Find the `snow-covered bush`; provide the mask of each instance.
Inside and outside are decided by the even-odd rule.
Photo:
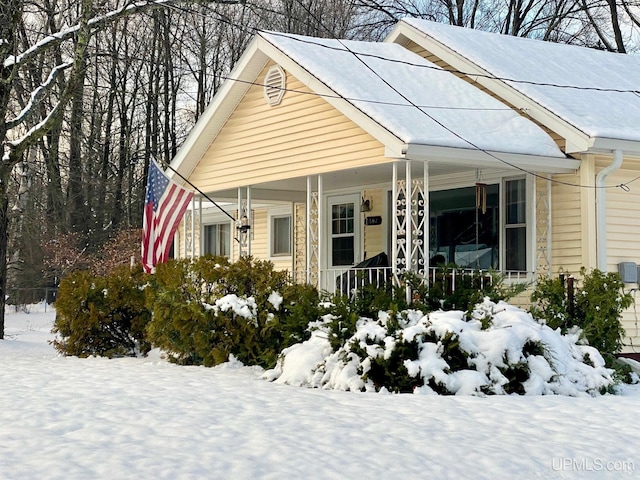
[[[109,275],[97,276],[88,271],[77,271],[61,280],[57,299],[55,303],[56,315],[53,331],[58,336],[52,343],[61,354],[84,357],[94,355],[110,357],[129,356],[146,353],[150,348],[143,331],[151,316],[145,305],[143,285],[146,280],[141,267],[133,269],[127,266],[114,269]]]
[[[425,315],[421,311],[407,310],[396,313],[380,312],[376,318],[359,317],[355,332],[340,348],[332,349],[327,326],[335,319],[328,313],[316,326],[310,339],[285,349],[275,368],[265,372],[265,378],[287,384],[339,390],[410,392],[426,394],[563,394],[568,395],[597,394],[613,386],[612,372],[604,366],[603,358],[595,348],[579,343],[580,332],[576,330],[563,334],[535,321],[529,313],[503,302],[494,303],[487,298],[475,307],[469,317],[462,311],[438,311]]]
[[[272,263],[245,257],[232,263],[223,257],[204,256],[194,260],[175,260],[158,266],[156,272],[150,279],[147,302],[154,315],[147,328],[148,339],[155,346],[165,351],[171,360],[179,364],[212,366],[227,361],[230,355],[246,364],[272,367],[282,349],[296,342],[305,340],[310,335],[306,330],[309,319],[317,317],[318,293],[310,286],[290,283],[287,272],[274,271]]]

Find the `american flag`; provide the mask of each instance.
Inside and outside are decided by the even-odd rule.
[[[193,196],[192,192],[171,181],[164,173],[154,160],[149,167],[148,179],[143,220],[142,247],[142,262],[144,270],[148,273],[153,273],[156,264],[165,262],[168,258],[174,234]]]

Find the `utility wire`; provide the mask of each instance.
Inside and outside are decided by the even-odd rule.
[[[541,179],[548,180],[555,183],[573,187],[597,189],[602,188],[620,188],[624,191],[629,191],[628,184],[638,179],[634,179],[630,182],[613,185],[607,185],[600,187],[593,185],[584,185],[551,178],[530,171],[505,160],[490,152],[478,146],[449,127],[428,113],[413,102],[392,85],[362,59],[358,53],[354,52],[340,39],[335,38],[344,48],[342,49],[332,48],[342,51],[346,51],[350,53],[378,78],[407,102],[450,133],[473,148],[498,161],[517,170]],[[299,0],[296,0],[298,4],[304,8],[314,21],[333,36],[331,30],[326,27],[321,20],[316,17],[310,9]],[[292,37],[284,34],[280,34],[288,38],[299,39],[299,37]]]
[[[445,70],[436,65],[426,65],[422,63],[414,63],[406,60],[394,59],[375,54],[360,52],[354,52],[347,49],[350,53],[364,57],[369,57],[392,63],[404,64],[413,67],[429,69],[445,73],[453,73],[472,78],[484,78],[506,82],[556,88],[616,93],[631,93],[640,96],[640,89],[628,89],[575,85],[533,81],[487,74],[471,73],[455,69],[449,69]],[[323,48],[340,51],[345,49],[315,41],[313,37],[295,36],[286,33],[267,30],[255,27],[250,27],[233,22],[218,12],[210,11],[222,22],[230,26],[241,29],[249,33],[258,35],[264,33],[276,36],[281,36],[296,41],[311,44]],[[300,0],[296,0],[325,31],[331,35],[330,39],[336,40],[342,43],[342,40],[335,37],[330,29],[323,24]],[[203,13],[195,11],[186,7],[171,4],[167,7],[180,11],[208,17]],[[257,6],[247,2],[246,6]],[[271,10],[272,13],[282,13]]]
[[[563,181],[535,173],[505,160],[475,144],[438,120],[423,109],[428,108],[455,108],[453,107],[437,107],[417,105],[395,88],[362,59],[362,57],[373,58],[394,63],[399,63],[420,68],[426,68],[449,74],[457,74],[469,77],[480,77],[507,82],[559,88],[593,91],[620,93],[630,93],[640,96],[640,90],[622,89],[568,85],[530,81],[490,75],[471,74],[458,70],[445,70],[435,65],[424,65],[378,55],[352,51],[341,39],[335,38],[331,30],[306,6],[300,0],[296,0],[312,19],[330,35],[332,39],[338,41],[343,48],[336,47],[316,41],[309,37],[304,37],[278,32],[268,31],[254,27],[249,27],[233,22],[218,12],[210,11],[222,22],[260,36],[264,33],[314,45],[320,47],[343,52],[347,51],[353,55],[367,68],[383,82],[405,100],[407,104],[348,98],[338,94],[334,96],[320,94],[313,92],[303,92],[284,88],[281,90],[314,95],[329,98],[338,98],[351,103],[355,101],[393,105],[408,106],[416,108],[433,121],[468,145],[503,164],[522,172],[544,180],[549,180],[554,183],[574,187],[596,189],[619,188],[625,191],[630,191],[629,184],[638,180],[640,176],[629,181],[614,185],[597,186]],[[176,5],[170,4],[169,8],[206,17],[204,13]],[[219,78],[236,82],[259,86],[264,86],[264,84],[242,80],[227,76],[220,75]],[[247,2],[243,5],[255,6]],[[456,107],[460,109],[467,109],[464,107]]]

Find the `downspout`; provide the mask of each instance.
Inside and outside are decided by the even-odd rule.
[[[606,220],[607,219],[605,182],[608,176],[617,170],[622,166],[623,160],[622,151],[618,149],[613,151],[613,159],[612,163],[601,171],[596,176],[596,241],[596,252],[597,268],[603,272],[606,272],[607,266],[607,243]]]

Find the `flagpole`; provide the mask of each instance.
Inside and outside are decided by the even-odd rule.
[[[203,192],[191,182],[183,176],[169,164],[163,161],[160,162],[165,165],[181,178],[184,181],[188,184],[203,197],[210,202],[227,216],[236,223],[237,220],[230,214]]]

